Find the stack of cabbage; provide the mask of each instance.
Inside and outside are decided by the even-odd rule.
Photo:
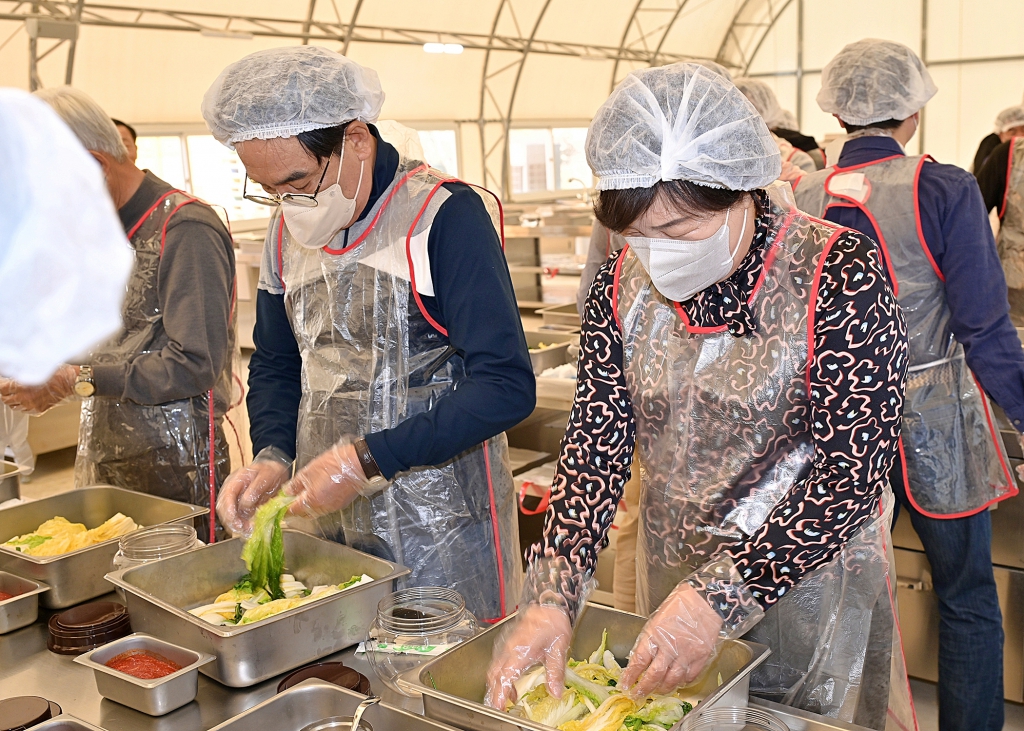
[[[55,556],[95,545],[121,536],[136,530],[140,527],[130,518],[121,513],[117,513],[95,529],[87,529],[83,523],[72,523],[60,516],[47,520],[33,532],[13,538],[2,544],[3,547],[28,555],[38,557]]]
[[[244,546],[242,556],[249,571],[233,588],[217,597],[213,603],[191,609],[190,613],[209,623],[217,625],[239,625],[252,623],[374,580],[369,575],[354,576],[341,584],[316,586],[310,589],[289,574],[284,574],[284,547],[281,523],[293,497],[280,495],[259,508],[254,519],[253,535]]]
[[[565,691],[561,700],[556,699],[547,692],[545,668],[539,666],[516,682],[518,701],[508,709],[512,715],[557,728],[561,731],[665,731],[673,726],[692,710],[692,705],[675,695],[652,695],[636,703],[617,688],[622,669],[607,647],[607,632],[604,632],[600,647],[585,662],[570,660],[565,679]]]

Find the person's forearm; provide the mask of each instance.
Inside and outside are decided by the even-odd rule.
[[[282,295],[275,295],[261,289],[257,293],[257,317],[254,332],[255,351],[250,359],[247,404],[254,455],[268,447],[278,447],[290,458],[295,458],[298,412],[301,400],[301,376],[302,360],[288,320]]]

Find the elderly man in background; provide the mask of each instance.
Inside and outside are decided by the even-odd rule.
[[[135,129],[126,123],[117,119],[113,119],[116,128],[125,146],[129,159],[133,164],[137,161],[138,151],[136,143],[137,139],[137,134]]]
[[[101,167],[135,258],[122,311],[123,330],[88,356],[84,365],[64,365],[39,388],[7,382],[0,390],[0,396],[9,407],[40,414],[74,393],[84,398],[76,463],[76,485],[108,484],[212,508],[211,492],[229,473],[228,447],[219,422],[229,405],[234,338],[233,321],[234,262],[232,241],[223,223],[210,207],[133,165],[112,120],[89,96],[68,86],[37,93],[62,118]],[[214,539],[212,526],[204,538]]]

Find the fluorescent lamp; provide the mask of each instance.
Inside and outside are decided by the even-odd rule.
[[[464,48],[461,44],[457,44],[449,43],[450,44],[445,44],[443,49],[445,54],[457,55],[463,53]]]

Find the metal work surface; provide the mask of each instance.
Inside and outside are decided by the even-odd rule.
[[[46,649],[46,622],[52,613],[43,611],[37,623],[0,637],[0,697],[27,695],[41,696],[59,704],[64,712],[109,731],[205,731],[274,696],[284,673],[250,688],[234,690],[200,674],[197,700],[162,717],[152,717],[101,697],[97,690],[92,670],[74,662],[74,657],[54,654]],[[356,655],[353,647],[325,658],[322,661],[339,661],[369,677],[373,691],[391,705],[421,713],[421,703],[398,696],[377,679],[364,656]],[[117,600],[112,594],[103,599]]]

